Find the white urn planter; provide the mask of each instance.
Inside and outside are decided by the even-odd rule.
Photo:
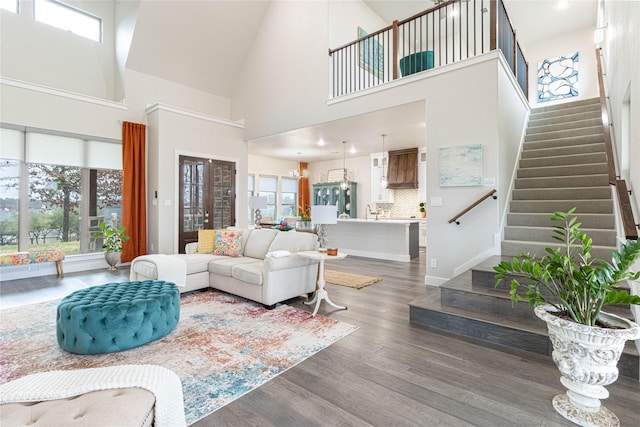
[[[119,251],[105,251],[104,254],[105,260],[109,266],[108,269],[111,270],[117,270],[117,269],[116,265],[121,262],[121,252]]]
[[[620,426],[619,420],[613,412],[601,405],[600,400],[608,397],[609,393],[604,386],[611,384],[618,378],[617,364],[627,340],[634,340],[640,338],[640,326],[631,321],[612,314],[601,312],[598,318],[622,329],[594,327],[577,323],[554,315],[555,307],[545,305],[535,307],[535,314],[547,323],[549,334],[553,347],[552,357],[561,374],[560,382],[568,389],[566,393],[557,395],[552,400],[553,406],[557,412],[570,421],[581,426]]]

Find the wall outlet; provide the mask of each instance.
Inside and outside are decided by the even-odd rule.
[[[437,260],[438,259],[432,258],[430,260],[430,267],[433,268],[437,268]]]

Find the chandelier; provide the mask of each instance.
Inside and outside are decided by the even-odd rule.
[[[301,163],[300,158],[301,152],[297,152],[298,158],[298,168],[294,170],[289,172],[290,176],[298,178],[298,179],[303,178],[307,178],[308,176],[308,170],[305,169],[301,175]]]
[[[343,178],[340,182],[340,188],[343,190],[347,190],[349,186],[349,182],[347,177],[346,160],[346,145],[347,141],[343,141]]]
[[[382,134],[382,165],[383,169],[381,178],[380,179],[380,186],[382,189],[386,189],[388,184],[388,181],[385,172],[385,149],[384,140],[387,135],[386,134]],[[388,156],[386,156],[387,158],[387,163],[388,161]]]

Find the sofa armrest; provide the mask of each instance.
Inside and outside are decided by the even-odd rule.
[[[293,252],[290,256],[277,258],[268,258],[270,257],[264,259],[264,266],[263,268],[264,272],[283,270],[289,269],[309,266],[318,264],[320,260],[303,257]]]
[[[198,243],[199,242],[194,242],[186,244],[185,249],[185,253],[188,254],[193,254],[197,253]]]

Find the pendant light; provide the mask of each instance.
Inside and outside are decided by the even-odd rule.
[[[301,171],[301,162],[300,158],[301,152],[297,152],[298,158],[298,167],[297,169],[290,172],[289,175],[298,178],[298,179],[303,178],[307,178],[308,176],[308,170]]]
[[[384,189],[386,189],[388,184],[388,181],[385,172],[385,149],[384,140],[386,136],[386,134],[382,134],[382,165],[383,169],[381,178],[380,179],[380,187]]]
[[[340,180],[340,187],[343,191],[348,189],[349,185],[348,179],[347,179],[346,158],[346,145],[347,141],[343,141],[343,178],[341,182]]]

